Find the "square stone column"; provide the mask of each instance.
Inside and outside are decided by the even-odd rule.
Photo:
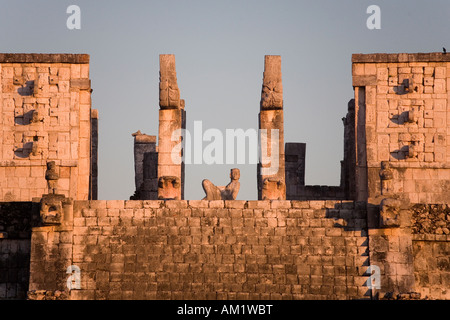
[[[305,159],[306,143],[285,143],[285,160],[286,188],[286,196],[287,200],[293,200],[297,198],[300,192],[300,187],[305,185]]]
[[[152,196],[146,191],[154,191],[156,194],[156,186],[152,188],[152,184],[157,184],[157,163],[158,159],[156,141],[156,136],[151,136],[138,131],[132,134],[134,138],[134,150],[135,172],[135,184],[136,192],[132,199],[139,200],[156,200],[158,196]],[[151,179],[155,180],[155,182],[146,181]]]
[[[258,200],[286,200],[285,165],[284,142],[283,95],[281,69],[281,56],[267,56],[265,58],[265,67],[264,72],[259,115],[260,143],[259,149],[260,153],[260,159],[257,167],[258,195]]]
[[[181,158],[182,154],[182,129],[185,129],[185,121],[184,100],[180,100],[180,94],[177,82],[175,63],[175,56],[164,54],[160,56],[160,79],[159,96],[160,100],[159,121],[158,154],[158,199],[173,199],[180,200],[184,199],[183,185],[184,177],[184,165]]]

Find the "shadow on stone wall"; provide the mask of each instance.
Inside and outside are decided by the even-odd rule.
[[[373,299],[373,293],[370,287],[370,276],[373,274],[368,272],[368,267],[370,266],[369,251],[368,225],[367,216],[367,203],[363,202],[343,201],[339,203],[336,203],[332,209],[328,208],[326,210],[326,217],[335,220],[333,227],[342,229],[347,232],[351,232],[360,233],[361,238],[364,238],[363,242],[359,243],[357,247],[358,253],[362,258],[360,266],[358,268],[358,272],[360,276],[369,277],[362,286],[367,288],[367,289],[363,296]]]
[[[31,228],[37,224],[38,218],[33,212],[31,202],[11,202],[7,203],[0,203],[0,300],[9,300],[26,299],[29,282],[31,235]]]

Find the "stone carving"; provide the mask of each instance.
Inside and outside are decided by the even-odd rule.
[[[416,150],[417,148],[414,141],[410,145],[406,146],[407,153],[406,154],[406,158],[413,159],[413,158],[417,158],[418,154],[418,152]]]
[[[261,200],[284,200],[284,196],[283,195],[285,194],[286,186],[284,182],[280,180],[273,178],[268,178],[264,179],[262,188],[263,188],[265,192],[263,192],[263,199]]]
[[[161,109],[176,109],[180,108],[180,91],[177,84],[177,81],[175,65],[175,59],[174,55],[160,55],[160,72],[159,95],[159,104]]]
[[[20,85],[20,86],[24,85],[25,81],[24,82],[24,77],[22,76],[14,76],[13,79],[13,84],[16,85]]]
[[[39,145],[37,141],[33,141],[32,143],[31,154],[34,156],[36,156],[42,152],[39,149]]]
[[[42,74],[38,74],[36,79],[34,80],[33,93],[34,96],[37,97],[41,96],[45,86],[48,85],[48,77],[44,77],[46,76]]]
[[[59,175],[56,169],[56,166],[55,161],[49,161],[51,162],[47,162],[47,169],[45,173],[45,178],[47,181],[48,186],[49,190],[49,194],[56,194],[57,192],[57,184],[59,177]]]
[[[73,217],[73,201],[71,198],[67,198],[62,194],[46,194],[42,196],[40,203],[40,220],[43,225],[59,225],[68,222],[72,221]]]
[[[386,198],[381,201],[380,206],[380,227],[400,227],[400,212],[402,204],[400,200],[391,198]]]
[[[179,189],[181,186],[181,182],[180,178],[173,176],[164,176],[159,178],[158,183],[158,199],[163,200],[181,200],[179,196]]]
[[[382,161],[384,162],[381,162],[381,169],[379,174],[381,179],[381,194],[386,195],[384,194],[388,194],[392,192],[392,187],[393,171],[390,167],[390,163],[386,161]]]
[[[240,176],[240,170],[236,168],[231,169],[230,176],[231,182],[226,186],[216,186],[210,181],[205,178],[202,182],[202,186],[206,194],[206,196],[201,200],[235,200],[240,188],[240,184],[239,180]]]
[[[266,55],[265,58],[259,117],[260,143],[259,149],[262,156],[259,161],[257,169],[258,181],[258,199],[263,200],[269,200],[286,199],[286,176],[285,165],[284,132],[283,97],[281,65],[281,57],[273,55]],[[270,160],[266,158],[270,154]]]
[[[32,118],[30,120],[30,124],[35,124],[41,122],[43,122],[43,120],[40,115],[38,110],[34,110],[32,114]]]
[[[405,120],[409,123],[416,123],[418,120],[418,114],[417,110],[413,109],[412,109],[408,111],[407,116],[407,120]]]
[[[281,76],[281,56],[266,56],[265,59],[265,71],[264,71],[260,105],[261,109],[283,109],[283,90]]]
[[[283,108],[283,102],[282,83],[277,81],[270,80],[263,83],[261,98],[261,107],[266,109],[271,108]]]
[[[44,225],[56,225],[61,224],[63,213],[63,203],[65,199],[65,196],[60,194],[47,194],[42,197],[40,204],[40,213],[41,223]]]

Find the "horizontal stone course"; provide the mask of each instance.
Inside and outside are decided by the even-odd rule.
[[[97,200],[88,202],[91,209],[92,208],[113,208],[117,209],[122,207],[127,208],[177,208],[181,209],[188,208],[212,208],[219,209],[223,208],[232,209],[289,209],[293,208],[304,209],[310,208],[314,209],[346,207],[353,209],[354,205],[353,201],[332,200],[251,200],[247,201],[243,200],[157,200],[110,200],[106,201]],[[83,202],[81,206],[86,205]]]
[[[450,62],[450,56],[441,52],[433,52],[431,53],[398,53],[391,54],[385,53],[363,54],[352,54],[352,63],[395,63],[418,62]]]
[[[89,63],[90,56],[87,54],[51,54],[29,53],[0,53],[0,63],[66,63],[81,64],[85,64]]]

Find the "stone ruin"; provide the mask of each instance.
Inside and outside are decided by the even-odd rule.
[[[134,132],[135,193],[127,200],[97,200],[98,111],[91,108],[91,82],[89,78],[89,56],[84,54],[0,54],[0,276],[0,298],[57,299],[250,299],[449,299],[450,273],[450,56],[441,53],[353,54],[352,59],[352,83],[355,95],[348,103],[344,124],[344,155],[341,164],[341,180],[338,186],[305,186],[305,143],[284,142],[284,105],[280,56],[265,56],[259,112],[260,148],[278,156],[279,170],[271,172],[263,162],[256,167],[258,201],[235,200],[239,189],[239,168],[232,169],[228,186],[216,186],[206,178],[202,184],[206,194],[204,200],[184,200],[184,162],[172,159],[174,147],[181,160],[183,145],[182,129],[186,128],[186,106],[177,83],[174,55],[160,55],[159,114],[158,136]],[[66,285],[76,275],[78,288]],[[172,139],[173,131],[181,134]]]

